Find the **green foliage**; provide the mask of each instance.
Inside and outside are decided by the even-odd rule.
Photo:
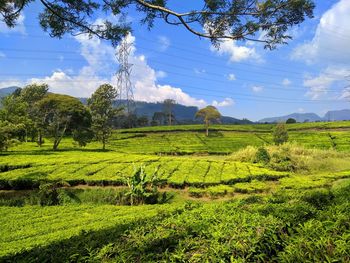
[[[44,183],[40,184],[38,193],[41,207],[42,206],[47,206],[58,205],[60,202],[60,187],[65,186],[69,186],[69,184],[65,182],[51,182],[49,183]]]
[[[286,122],[286,124],[289,124],[296,123],[296,120],[292,118],[288,118]]]
[[[204,121],[206,129],[206,136],[210,135],[209,134],[209,127],[210,123],[214,121],[218,121],[221,117],[221,115],[217,109],[213,106],[208,106],[204,108],[199,110],[195,115],[195,118],[200,118]]]
[[[256,152],[254,162],[266,164],[269,163],[269,162],[271,158],[268,152],[265,147],[259,147]]]
[[[318,189],[316,190],[310,191],[305,193],[302,197],[302,200],[310,204],[316,208],[319,209],[323,209],[327,206],[331,204],[334,198],[334,196],[332,192],[326,189]]]
[[[72,136],[73,140],[77,142],[78,143],[80,147],[84,147],[93,140],[94,136],[94,132],[91,129],[87,128],[83,128],[81,129],[77,129],[73,131]]]
[[[97,139],[102,142],[103,148],[104,150],[108,139],[111,134],[111,124],[112,118],[116,116],[117,110],[113,106],[113,102],[117,96],[117,90],[112,86],[108,84],[103,84],[93,93],[91,97],[88,101],[88,105],[91,111],[92,117],[92,128],[94,132]]]
[[[130,198],[130,205],[149,204],[154,204],[158,202],[159,193],[158,190],[159,179],[158,176],[158,168],[151,175],[147,175],[145,170],[145,166],[141,165],[139,168],[134,167],[134,172],[132,176],[127,178],[127,182],[128,190],[125,195]],[[163,196],[163,200],[165,200],[166,196]]]
[[[280,123],[278,124],[277,124],[274,130],[273,135],[273,140],[276,145],[280,145],[288,141],[288,133],[285,124],[281,123]]]
[[[286,43],[287,40],[291,38],[288,33],[290,28],[301,23],[307,18],[312,18],[315,5],[312,0],[284,1],[280,2],[268,1],[252,5],[250,1],[230,1],[226,0],[216,1],[200,1],[197,8],[188,12],[181,14],[164,0],[143,1],[139,0],[132,0],[126,1],[118,0],[103,3],[99,1],[83,0],[78,2],[70,1],[41,2],[40,14],[36,14],[44,31],[48,31],[51,37],[61,38],[66,34],[86,34],[110,41],[113,46],[117,46],[120,42],[131,30],[132,23],[139,23],[144,24],[150,29],[159,22],[158,18],[170,25],[182,26],[191,33],[197,36],[210,39],[214,46],[219,46],[221,40],[230,39],[243,41],[257,38],[255,37],[263,27],[266,34],[258,41],[265,42],[265,48],[274,49],[277,45]],[[5,0],[0,2],[0,13],[2,19],[8,27],[13,27],[16,23],[25,6],[31,4],[32,0],[15,1]],[[102,12],[106,13],[106,19],[97,27],[87,18],[96,16]],[[132,22],[125,21],[131,8],[136,8],[139,19]],[[108,17],[112,15],[122,17],[116,21]],[[203,30],[207,25],[216,30]],[[167,20],[169,16],[173,17],[172,21]]]
[[[84,105],[77,99],[73,97],[67,95],[55,94],[50,93],[42,99],[35,104],[38,109],[38,113],[43,121],[42,121],[41,125],[44,129],[46,135],[54,139],[53,146],[53,150],[57,150],[60,143],[62,139],[65,135],[67,131],[72,130],[70,131],[85,129],[89,128],[91,125],[91,117],[90,113]]]

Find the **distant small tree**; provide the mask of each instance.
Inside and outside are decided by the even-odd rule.
[[[206,131],[206,136],[210,135],[209,134],[209,126],[212,121],[219,120],[221,117],[221,115],[217,109],[213,106],[208,106],[204,108],[199,110],[195,115],[195,118],[201,118],[204,120]]]
[[[109,84],[103,84],[96,90],[88,100],[88,105],[91,111],[92,117],[92,128],[94,132],[97,139],[102,142],[102,147],[105,151],[105,146],[109,137],[110,137],[112,129],[112,123],[113,117],[117,114],[117,110],[113,106],[113,102],[116,98],[118,94],[116,88]]]
[[[172,99],[165,99],[163,103],[164,107],[164,112],[167,117],[168,121],[168,125],[171,126],[172,124],[172,120],[174,119],[173,108],[176,103],[176,101]]]
[[[137,124],[139,127],[143,127],[148,126],[149,122],[148,117],[146,116],[142,116],[137,119]]]
[[[162,125],[164,122],[165,117],[166,117],[163,112],[154,112],[152,119],[152,124],[153,122],[152,126]]]
[[[280,145],[288,141],[288,133],[286,127],[284,123],[280,123],[278,124],[277,124],[274,130],[273,135],[273,140],[276,145]]]
[[[286,122],[286,124],[291,124],[296,123],[296,120],[293,118],[288,118]]]

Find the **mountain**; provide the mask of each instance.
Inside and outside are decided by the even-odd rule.
[[[345,109],[343,110],[339,110],[329,111],[323,116],[325,117],[321,117],[314,113],[295,113],[288,115],[277,117],[265,118],[258,121],[260,123],[274,123],[282,121],[286,121],[288,118],[292,118],[296,120],[298,122],[303,122],[307,121],[311,122],[320,121],[337,121],[350,120],[350,109]]]
[[[277,117],[265,118],[258,121],[260,123],[273,123],[286,121],[287,119],[292,118],[296,120],[298,122],[303,122],[308,121],[310,122],[321,121],[324,119],[314,113],[294,113],[288,115]]]
[[[325,115],[323,119],[326,121],[335,121],[350,120],[350,111],[349,109],[346,109],[342,110],[328,111]]]
[[[14,86],[10,86],[12,87],[1,88],[0,91],[0,97],[4,97],[9,95],[13,93],[15,90],[19,88],[20,87]]]
[[[186,124],[201,123],[201,121],[194,118],[195,114],[198,110],[198,107],[194,106],[187,106],[179,104],[175,104],[173,107],[173,112],[177,122],[182,124]],[[164,112],[164,106],[162,102],[151,102],[135,101],[136,113],[138,117],[145,116],[151,121],[155,112]],[[227,116],[222,116],[220,123],[225,124],[249,124],[254,123],[246,119],[242,120]],[[85,104],[87,103],[87,98],[78,98]],[[122,102],[122,104],[124,103],[126,102]]]

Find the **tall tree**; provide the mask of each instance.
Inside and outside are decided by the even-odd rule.
[[[28,106],[28,114],[34,125],[34,127],[38,136],[37,142],[39,146],[41,146],[43,142],[43,125],[44,121],[41,117],[40,119],[41,114],[38,113],[38,108],[34,105],[40,100],[47,94],[48,90],[48,85],[46,84],[32,84],[25,86],[21,91],[20,96],[24,102],[26,102]],[[32,133],[33,137],[36,135]]]
[[[196,113],[195,117],[197,118],[201,118],[204,120],[206,131],[206,136],[209,136],[209,126],[211,122],[216,120],[220,120],[221,116],[221,115],[217,109],[213,106],[210,106],[210,105],[206,107],[202,109],[201,109]]]
[[[207,0],[197,1],[195,9],[192,3],[188,5],[188,11],[178,11],[169,5],[167,0],[79,0],[75,1],[61,0],[38,0],[44,6],[38,17],[42,28],[50,33],[50,36],[61,38],[66,32],[75,35],[84,33],[111,41],[114,46],[131,30],[131,22],[126,22],[127,14],[135,8],[140,13],[141,23],[145,24],[151,29],[159,18],[169,25],[181,26],[189,32],[202,38],[208,38],[216,45],[221,40],[229,39],[234,40],[246,40],[263,42],[267,48],[274,48],[277,44],[285,43],[287,39],[291,38],[288,34],[290,27],[300,24],[308,17],[313,18],[314,0],[266,0],[262,1],[252,0]],[[33,0],[1,0],[0,5],[0,17],[9,27],[13,27],[26,6],[34,2]],[[114,14],[98,24],[94,23],[92,18],[101,13]],[[119,21],[115,21],[116,15],[120,15]],[[183,5],[188,4],[185,0]]]
[[[0,121],[9,125],[17,128],[12,130],[11,135],[15,138],[20,139],[18,140],[24,141],[26,137],[27,131],[31,125],[31,121],[27,113],[28,108],[26,103],[22,101],[18,93],[15,93],[3,98],[1,102],[2,107],[0,111]]]
[[[67,95],[55,94],[49,94],[35,104],[38,109],[38,113],[43,120],[43,125],[46,135],[54,139],[53,150],[57,150],[60,143],[62,139],[65,135],[67,131],[72,131],[88,129],[91,125],[91,115],[87,108],[77,99],[73,97]]]
[[[92,127],[94,132],[97,139],[102,142],[103,150],[105,150],[105,146],[107,141],[111,134],[113,117],[117,114],[118,110],[113,107],[113,102],[117,96],[117,90],[112,85],[108,84],[103,84],[96,90],[88,100],[88,105],[91,111],[92,117]]]
[[[172,121],[174,117],[173,110],[173,108],[176,103],[176,101],[172,99],[165,99],[163,102],[164,107],[164,111],[168,119],[168,125],[170,126],[172,125]]]

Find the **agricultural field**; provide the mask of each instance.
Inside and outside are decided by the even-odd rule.
[[[279,147],[273,145],[272,135],[273,125],[218,125],[211,128],[210,136],[206,137],[202,125],[163,127],[152,127],[114,131],[105,151],[100,150],[101,144],[94,142],[82,148],[74,144],[69,136],[63,139],[57,152],[50,149],[52,144],[48,138],[42,148],[31,142],[16,145],[0,155],[0,262],[266,262],[350,262],[350,199],[350,122],[331,123],[309,123],[288,125],[289,142]],[[149,190],[157,188],[157,194],[148,196],[139,203],[134,203],[130,190],[143,175],[148,180],[144,183]],[[261,158],[261,146],[265,155]]]

